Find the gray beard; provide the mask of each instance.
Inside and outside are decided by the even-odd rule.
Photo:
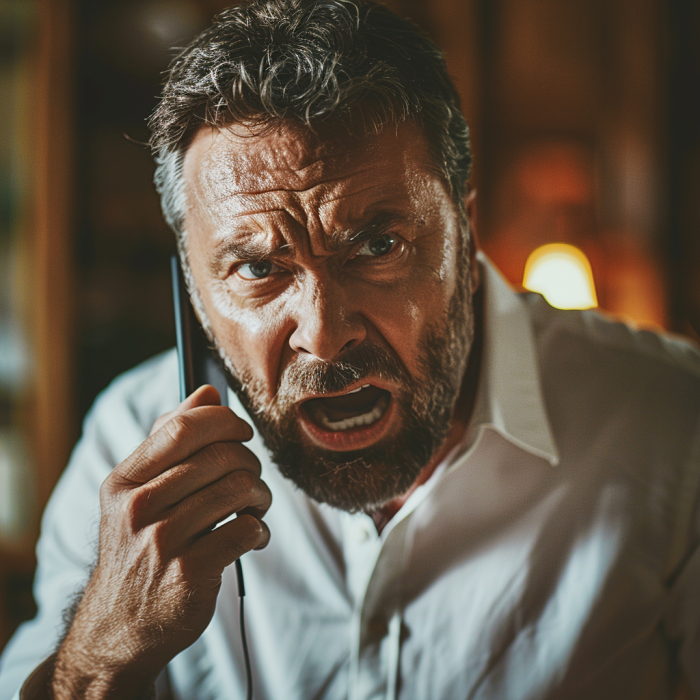
[[[474,334],[474,321],[468,260],[464,254],[462,275],[444,317],[429,327],[420,344],[419,364],[421,376],[412,378],[395,354],[380,346],[366,341],[331,362],[298,359],[282,373],[278,392],[272,401],[266,402],[264,387],[253,379],[240,374],[215,338],[211,338],[230,375],[229,382],[253,421],[280,472],[311,498],[349,512],[374,511],[408,491],[422,470],[443,445],[448,434],[456,402],[459,395]],[[341,393],[353,383],[371,377],[393,381],[402,389],[391,397],[399,411],[399,429],[368,448],[345,452],[327,450],[303,441],[296,405],[297,401],[310,394]]]

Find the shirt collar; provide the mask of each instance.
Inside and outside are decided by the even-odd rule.
[[[491,427],[516,446],[546,460],[554,467],[559,463],[559,457],[543,399],[535,340],[529,314],[524,302],[505,280],[486,256],[479,251],[478,255],[484,288],[484,346],[477,399],[474,411],[473,428]]]

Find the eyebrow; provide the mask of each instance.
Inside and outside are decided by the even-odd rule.
[[[275,246],[271,246],[261,241],[257,241],[251,238],[242,242],[226,241],[218,245],[209,265],[210,269],[214,272],[218,272],[224,261],[233,258],[237,260],[259,260],[270,257],[284,258],[292,256],[293,252],[292,246],[288,243],[283,243]]]
[[[254,238],[252,233],[249,239],[242,241],[224,241],[217,246],[209,265],[211,271],[215,273],[219,272],[224,262],[232,258],[238,260],[261,260],[267,258],[291,258],[294,254],[294,249],[291,243],[283,243],[273,246]],[[398,224],[405,224],[410,218],[400,212],[381,212],[361,227],[336,230],[329,236],[329,248],[333,251],[338,251],[344,248],[369,239],[388,230]]]
[[[409,218],[406,214],[395,211],[380,212],[368,222],[358,229],[348,229],[336,231],[331,234],[330,241],[330,247],[334,250],[338,250],[344,247],[366,240],[384,232],[399,224],[404,224],[408,222]]]

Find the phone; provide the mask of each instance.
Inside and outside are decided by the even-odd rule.
[[[182,401],[200,386],[207,384],[214,386],[219,392],[222,405],[228,405],[228,384],[225,371],[221,360],[209,341],[196,315],[186,288],[184,277],[178,257],[174,254],[171,258],[171,270],[175,316],[179,374],[180,401]],[[240,603],[239,620],[246,675],[246,699],[252,700],[253,694],[252,672],[245,628],[244,604],[245,588],[241,562],[239,557],[235,562]]]
[[[187,292],[183,273],[177,255],[172,255],[171,260],[171,270],[173,289],[179,369],[180,401],[182,401],[200,386],[207,384],[214,386],[219,392],[222,405],[228,405],[228,384],[222,362],[215,350],[211,345],[202,327],[197,318]]]

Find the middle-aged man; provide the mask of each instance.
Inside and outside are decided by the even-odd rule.
[[[176,233],[193,303],[230,376],[232,412],[212,387],[202,387],[177,407],[177,361],[172,350],[120,377],[98,400],[44,517],[36,585],[39,616],[19,630],[3,657],[0,696],[34,698],[149,698],[155,690],[185,699],[243,698],[246,681],[234,561],[245,552],[246,616],[256,698],[276,700],[410,698],[422,700],[672,699],[681,677],[700,699],[700,354],[688,344],[614,323],[592,312],[557,312],[536,294],[514,294],[486,259],[475,255],[468,130],[439,50],[407,23],[377,4],[344,0],[261,0],[226,11],[174,61],[152,128],[164,214]]]

